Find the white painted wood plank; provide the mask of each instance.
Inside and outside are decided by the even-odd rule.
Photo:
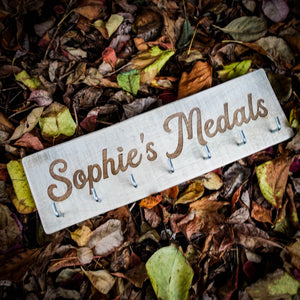
[[[133,202],[152,194],[163,190],[269,147],[290,138],[293,134],[279,103],[263,70],[259,70],[194,95],[143,114],[109,127],[83,136],[26,157],[22,160],[26,175],[45,231],[51,233],[116,208]],[[73,176],[76,171],[82,170],[82,175],[88,176],[88,168],[96,164],[100,166],[94,169],[93,178],[97,177],[97,170],[101,170],[101,179],[97,182],[91,182],[102,201],[97,203],[90,193],[89,182],[81,189],[74,186]],[[112,175],[108,164],[108,173],[105,179],[103,161],[105,152],[117,164],[121,152],[126,159],[129,152],[132,157],[132,165],[140,161],[139,165],[135,167],[129,166],[126,171],[119,171],[117,175]],[[63,197],[62,201],[55,202],[58,211],[65,215],[62,217],[56,217],[52,208],[54,197],[63,196],[67,191],[66,184],[49,173],[52,162],[54,166],[53,173],[64,177],[70,185],[70,195]],[[228,105],[228,123],[224,132],[217,132],[214,137],[207,136],[215,130],[218,117],[224,115]],[[182,124],[182,148],[179,155],[174,154],[180,135],[178,131],[179,122]],[[193,111],[191,125],[190,140],[184,117],[188,120],[190,111]],[[171,156],[175,172],[170,174],[167,153]],[[281,130],[273,133],[270,131],[277,128],[275,120],[277,115],[281,124]],[[204,159],[207,155],[204,145],[206,141],[212,156],[212,159]],[[134,189],[130,180],[130,173],[134,176],[138,187]],[[242,141],[240,130],[244,132],[247,143],[237,147]],[[205,123],[209,126],[209,118],[215,122],[211,129],[205,131]],[[243,109],[248,122],[239,122]],[[197,123],[202,126],[202,130],[198,130],[201,144],[197,138]],[[251,117],[249,105],[250,101],[253,106],[253,114]],[[234,115],[238,116],[235,126],[233,123]],[[201,123],[197,118],[197,111],[201,117]],[[58,186],[50,192],[52,184]],[[225,124],[224,119],[221,123],[221,131]],[[65,170],[58,170],[65,165]],[[169,125],[170,133],[166,130]],[[156,158],[153,151],[148,148],[155,150]]]

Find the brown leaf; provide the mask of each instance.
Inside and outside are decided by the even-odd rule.
[[[252,203],[252,207],[251,216],[253,218],[257,221],[261,222],[266,223],[266,222],[272,224],[272,211],[260,205],[253,201]]]
[[[144,282],[148,277],[146,269],[144,263],[141,263],[124,273],[112,273],[112,275],[129,280],[129,281],[137,287],[140,288],[142,288]]]
[[[43,112],[44,107],[40,107],[32,110],[27,117],[25,121],[21,122],[20,124],[15,130],[13,134],[10,138],[10,140],[14,140],[19,138],[24,134],[31,131],[36,125],[38,122]]]
[[[50,265],[47,271],[48,272],[52,273],[57,271],[61,269],[61,268],[78,266],[82,264],[81,263],[78,258],[77,255],[77,250],[74,248],[73,248],[69,250],[62,258],[53,260],[53,261]]]
[[[161,222],[161,217],[158,215],[156,210],[155,209],[156,207],[152,208],[154,209],[149,209],[145,208],[144,211],[146,221],[147,221],[152,228],[155,228],[159,226]]]
[[[16,220],[17,219],[12,216],[12,213],[6,205],[0,204],[0,253],[5,253],[14,248],[15,250],[18,245],[20,246],[17,248],[20,248],[22,240],[22,235],[18,224]]]
[[[35,261],[37,257],[40,253],[42,249],[29,249],[25,250],[21,249],[16,251],[9,254],[4,255],[0,255],[0,262],[1,266],[0,271],[0,279],[9,280],[17,282],[23,280],[24,276],[28,270],[28,269]]]
[[[290,254],[292,259],[291,260],[291,264],[299,270],[300,270],[300,239],[297,239],[296,242],[293,243],[286,247],[286,248]]]
[[[212,83],[212,68],[207,62],[197,61],[192,70],[189,74],[185,72],[182,73],[182,76],[179,83],[178,92],[178,99],[180,99],[196,93],[200,91],[208,88],[211,87]]]
[[[180,221],[177,225],[185,233],[189,240],[193,234],[199,234],[199,233],[203,234],[212,233],[216,230],[218,226],[224,222],[225,218],[224,214],[219,214],[218,210],[229,204],[228,202],[223,202],[214,200],[210,200],[210,196],[206,196],[201,199],[190,204],[190,208],[188,213],[185,218]]]
[[[12,145],[26,148],[30,148],[39,151],[44,149],[44,147],[40,140],[35,136],[30,133],[26,133]]]
[[[13,125],[5,116],[5,115],[0,112],[0,142],[2,142],[8,139],[11,134],[12,134],[14,130],[14,126]]]
[[[105,13],[106,11],[105,6],[102,1],[92,0],[83,0],[85,1],[81,1],[80,6],[74,9],[74,13],[75,12],[90,20],[98,19],[104,17],[105,17]]]

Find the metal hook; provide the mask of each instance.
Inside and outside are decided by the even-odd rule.
[[[131,182],[134,188],[138,188],[136,187],[138,186],[133,176],[133,174],[130,174],[130,176]]]
[[[273,130],[271,130],[271,133],[274,133],[281,130],[281,126],[278,116],[276,116],[275,119],[277,126],[277,128]]]
[[[101,202],[101,200],[98,196],[94,187],[92,188],[91,189],[91,190],[93,194],[93,196],[96,202]]]
[[[168,161],[170,168],[169,173],[171,174],[175,172],[175,170],[171,159],[169,157]]]
[[[244,134],[243,130],[240,130],[240,132],[242,139],[242,143],[239,143],[236,145],[240,146],[246,144],[247,142],[246,138]]]
[[[56,217],[63,217],[64,215],[65,214],[60,214],[57,209],[56,206],[55,202],[52,202],[52,206],[54,213]]]
[[[211,159],[212,155],[211,157],[211,153],[207,145],[203,146],[205,147],[207,153],[207,157],[202,158],[205,160],[210,159]]]

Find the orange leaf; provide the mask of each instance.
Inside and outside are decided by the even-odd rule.
[[[161,192],[161,195],[165,197],[173,199],[177,199],[178,194],[179,192],[179,190],[178,186],[173,186],[175,187],[172,187],[168,189]]]
[[[141,206],[139,207],[142,207],[150,209],[157,205],[158,204],[162,201],[162,195],[157,195],[155,196],[150,196],[143,199],[141,201],[139,205]]]
[[[212,83],[212,68],[207,62],[197,61],[192,70],[189,74],[185,72],[182,73],[182,76],[179,83],[178,92],[178,99],[180,99],[196,93],[200,91],[208,88],[211,87]]]
[[[252,206],[251,217],[260,222],[266,223],[267,222],[272,224],[272,214],[271,210],[268,209],[254,202],[252,202]]]

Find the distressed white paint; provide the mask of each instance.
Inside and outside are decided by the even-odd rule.
[[[263,70],[259,70],[183,99],[135,117],[112,126],[83,136],[39,152],[24,158],[23,163],[27,178],[45,231],[51,233],[116,208],[136,201],[154,193],[161,191],[264,149],[292,137],[293,133],[289,127],[286,118]],[[242,106],[248,107],[247,102],[250,92],[255,104],[257,99],[263,99],[268,112],[267,116],[233,128],[210,138],[205,137],[212,156],[211,160],[203,158],[207,155],[204,147],[198,143],[195,129],[193,139],[187,139],[187,131],[184,127],[184,141],[182,153],[176,158],[172,160],[175,170],[173,174],[169,174],[169,166],[166,152],[172,152],[176,148],[178,137],[177,130],[178,122],[174,120],[170,122],[171,133],[167,133],[163,127],[164,122],[167,117],[178,112],[183,112],[187,117],[192,108],[197,107],[201,110],[203,123],[210,118],[215,119],[225,111],[223,106],[226,101],[229,107],[229,116],[232,117],[234,111]],[[50,184],[58,184],[54,194],[64,194],[66,190],[66,185],[52,178],[49,173],[49,166],[55,159],[62,159],[66,161],[68,166],[66,172],[59,174],[72,180],[73,173],[79,168],[87,172],[88,165],[99,163],[102,169],[102,149],[106,148],[109,157],[113,157],[117,162],[118,149],[121,145],[124,154],[134,147],[142,154],[142,160],[139,166],[135,168],[130,167],[124,172],[120,172],[116,175],[109,174],[109,178],[103,179],[93,185],[102,202],[96,202],[90,193],[88,184],[82,189],[73,188],[72,193],[67,199],[56,203],[57,210],[65,216],[56,218],[51,207],[53,202],[49,197],[47,190]],[[154,142],[153,147],[157,153],[157,159],[153,161],[147,161],[145,147],[148,142]],[[280,131],[271,134],[271,129],[276,129],[275,116],[278,116],[282,127]],[[240,130],[244,131],[247,141],[245,145],[237,146],[241,141]],[[130,173],[134,176],[138,187],[134,189],[130,180]],[[141,142],[140,133],[144,133],[144,142]],[[196,117],[192,122],[195,128]]]

